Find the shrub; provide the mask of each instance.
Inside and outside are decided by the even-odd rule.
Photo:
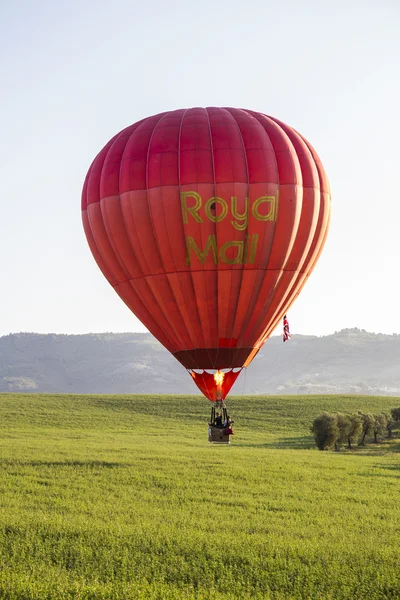
[[[320,450],[330,449],[337,441],[339,437],[339,431],[336,414],[334,415],[324,412],[314,419],[311,430],[314,435],[317,446]]]

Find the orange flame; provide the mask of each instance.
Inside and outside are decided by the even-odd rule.
[[[220,371],[217,371],[214,375],[214,380],[218,387],[220,387],[222,386],[225,375],[226,374]]]

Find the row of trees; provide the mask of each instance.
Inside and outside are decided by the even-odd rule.
[[[315,418],[312,425],[311,430],[315,438],[317,447],[321,450],[325,450],[334,447],[336,451],[339,451],[342,445],[346,445],[350,450],[354,445],[364,446],[369,439],[373,439],[374,443],[378,443],[378,437],[385,435],[389,438],[393,438],[393,430],[400,427],[400,408],[392,408],[389,413],[380,413],[376,414],[359,411],[352,414],[324,412]]]

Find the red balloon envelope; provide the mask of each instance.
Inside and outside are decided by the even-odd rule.
[[[131,125],[112,138],[95,159],[88,172],[82,194],[82,219],[89,246],[100,269],[122,299],[155,337],[188,369],[199,388],[211,400],[224,399],[241,369],[248,366],[300,292],[318,259],[326,239],[330,216],[330,193],[328,181],[316,152],[300,134],[277,119],[253,111],[229,108],[192,108],[158,114]]]

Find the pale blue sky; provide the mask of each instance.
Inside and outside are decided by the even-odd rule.
[[[81,225],[80,198],[82,183],[92,159],[113,134],[143,117],[166,110],[192,106],[226,105],[257,110],[273,115],[299,130],[315,147],[323,161],[332,186],[333,212],[330,234],[322,258],[289,315],[292,332],[322,335],[353,325],[375,332],[399,332],[400,192],[399,108],[400,104],[400,3],[396,0],[303,1],[233,0],[178,1],[76,0],[67,2],[15,1],[0,8],[0,74],[1,78],[0,145],[1,201],[0,242],[1,291],[0,296],[1,334],[22,331],[73,333],[144,330],[102,276],[89,251]]]

